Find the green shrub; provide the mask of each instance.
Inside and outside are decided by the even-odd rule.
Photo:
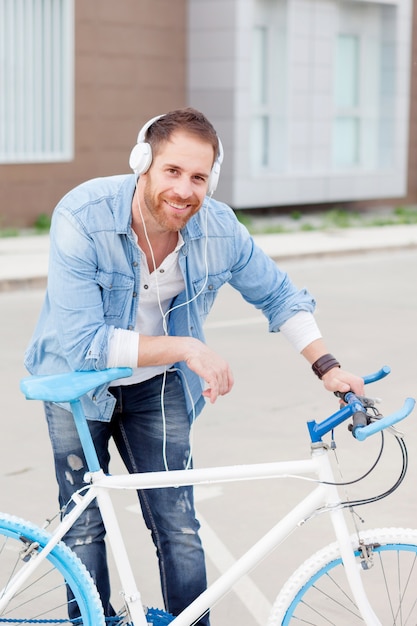
[[[34,225],[36,232],[41,233],[49,232],[51,223],[51,217],[45,213],[41,213],[36,219]]]

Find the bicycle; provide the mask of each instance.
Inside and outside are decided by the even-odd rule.
[[[330,447],[322,438],[352,417],[352,434],[361,441],[378,432],[393,432],[395,424],[409,415],[416,402],[408,397],[400,410],[384,417],[380,414],[371,398],[359,397],[350,392],[343,396],[344,405],[322,422],[307,422],[311,443],[310,459],[139,474],[107,475],[101,470],[80,401],[84,394],[101,385],[131,374],[130,368],[113,368],[107,370],[29,377],[21,381],[21,388],[27,399],[70,403],[88,465],[85,488],[73,496],[74,505],[70,512],[63,515],[56,529],[50,533],[31,523],[6,514],[0,514],[0,623],[68,623],[66,585],[70,586],[83,617],[76,622],[88,626],[102,626],[106,623],[96,588],[86,569],[61,540],[76,519],[93,500],[97,498],[119,575],[124,605],[119,623],[140,626],[155,625],[190,626],[297,527],[314,515],[328,512],[337,540],[309,558],[289,579],[280,592],[273,606],[267,626],[285,625],[294,623],[352,625],[357,623],[378,626],[389,624],[417,624],[417,530],[399,528],[379,529],[350,534],[344,510],[364,502],[342,501],[329,458]],[[114,489],[141,489],[278,477],[315,477],[314,488],[268,532],[177,617],[155,609],[146,609],[136,585],[110,493]],[[400,484],[406,472],[407,452],[402,437],[394,431],[403,455],[403,469],[393,488],[369,501],[384,497]],[[389,367],[385,367],[374,374],[364,377],[365,383],[378,381],[389,373]]]

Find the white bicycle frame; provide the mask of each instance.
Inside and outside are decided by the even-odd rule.
[[[244,465],[114,476],[90,476],[93,485],[92,490],[97,490],[97,496],[124,591],[127,595],[125,599],[135,626],[146,626],[143,616],[141,599],[134,585],[132,573],[123,541],[114,516],[114,510],[108,497],[108,489],[142,489],[192,485],[199,485],[235,481],[295,476],[310,477],[315,476],[320,481],[335,483],[325,444],[320,444],[313,450],[311,460]],[[340,500],[336,487],[330,484],[319,483],[313,490],[267,533],[242,556],[204,592],[177,617],[170,623],[174,626],[190,626],[196,620],[230,589],[237,581],[251,570],[302,522],[314,514],[317,509],[324,506],[328,508],[336,538],[339,544],[347,578],[353,594],[363,618],[368,626],[382,626],[369,603],[362,584],[360,570],[356,564],[350,540],[350,533],[342,509],[338,507]]]
[[[316,477],[318,481],[335,482],[325,444],[314,444],[311,459],[295,461],[231,466],[161,472],[120,475],[105,475],[102,470],[86,473],[86,493],[76,493],[73,498],[75,505],[63,519],[53,534],[45,549],[34,559],[30,560],[16,581],[0,601],[0,609],[36,567],[39,560],[45,558],[90,503],[96,498],[100,509],[120,581],[125,603],[134,626],[147,626],[140,593],[137,586],[109,491],[116,489],[144,489],[193,485],[295,476],[306,477]],[[340,500],[336,486],[318,482],[317,486],[281,520],[242,556],[204,592],[178,616],[170,623],[174,626],[190,626],[243,577],[305,520],[313,515],[318,508],[327,507],[342,555],[345,572],[355,600],[365,622],[369,626],[382,626],[369,603],[361,581],[360,569],[355,562],[354,555],[350,540],[350,534],[343,510],[339,506]]]

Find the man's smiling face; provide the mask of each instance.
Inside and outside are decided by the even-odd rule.
[[[214,158],[213,148],[211,144],[201,140],[198,136],[182,131],[176,131],[171,135],[170,139],[162,144],[153,158],[152,164],[149,170],[140,177],[144,183],[142,209],[145,222],[149,219],[157,223],[154,225],[165,231],[179,231],[201,207],[207,192],[208,181]]]

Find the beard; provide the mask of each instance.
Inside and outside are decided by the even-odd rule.
[[[193,215],[197,213],[200,208],[201,203],[196,195],[186,199],[174,195],[162,194],[156,194],[153,190],[151,181],[149,176],[144,191],[144,202],[148,213],[164,231],[179,232],[186,224]],[[169,203],[181,206],[187,205],[188,206],[180,211],[176,211],[170,207]]]

